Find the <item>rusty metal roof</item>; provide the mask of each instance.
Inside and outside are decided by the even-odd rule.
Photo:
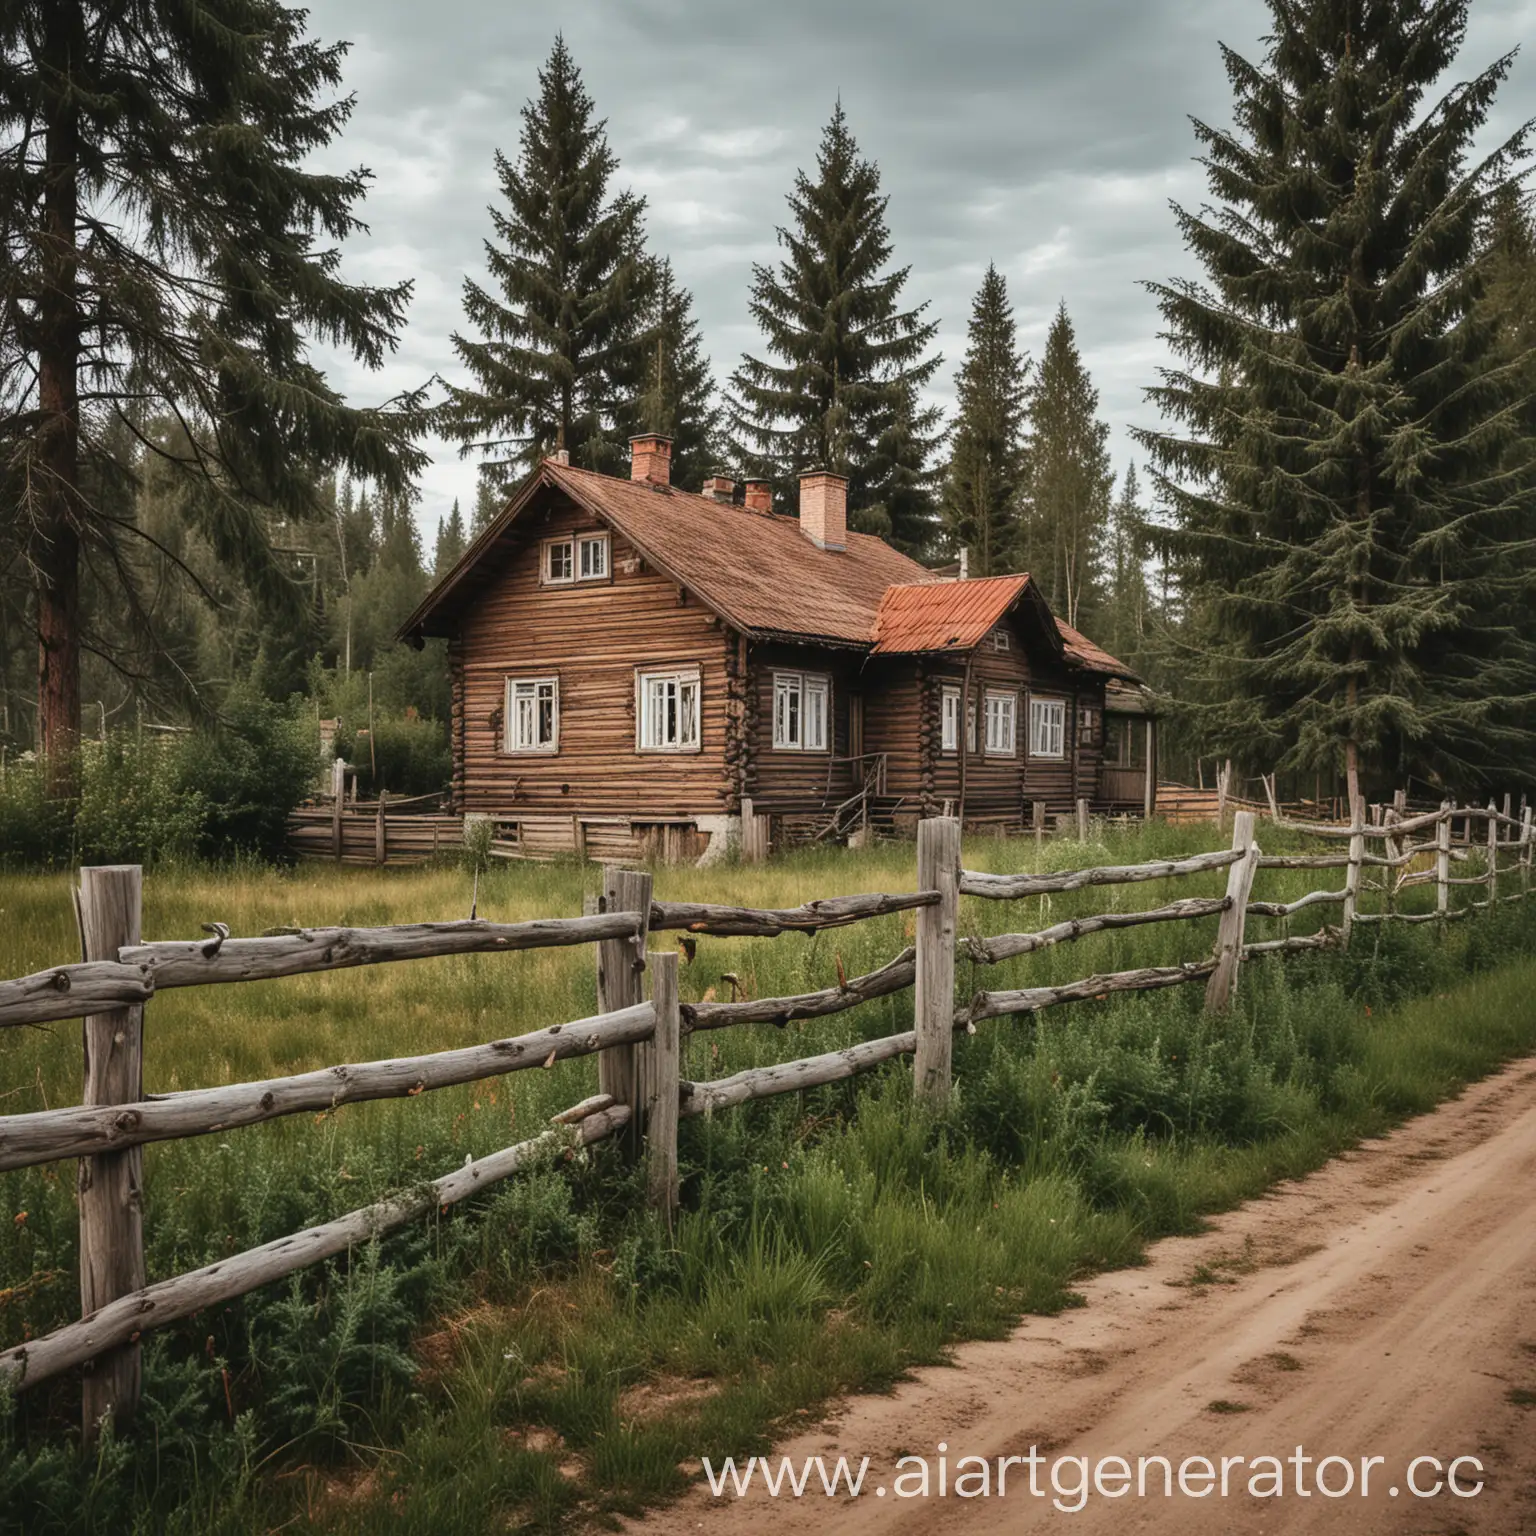
[[[1025,574],[960,581],[934,581],[891,586],[883,595],[873,628],[873,654],[924,653],[946,651],[966,652],[974,648],[997,624],[1029,586],[1030,578]]]
[[[1136,681],[1141,680],[1135,671],[1115,658],[1075,629],[1058,619],[1057,627],[1063,639],[1066,657],[1074,665],[1091,672]]]

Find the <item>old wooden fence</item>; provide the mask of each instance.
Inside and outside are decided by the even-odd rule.
[[[21,1390],[81,1365],[85,1436],[94,1436],[104,1416],[127,1417],[138,1402],[141,1336],[478,1193],[555,1148],[621,1135],[646,1158],[649,1200],[669,1217],[676,1203],[678,1121],[845,1078],[911,1054],[918,1094],[935,1101],[949,1093],[953,1036],[985,1021],[1125,992],[1204,982],[1208,1007],[1227,1008],[1244,958],[1290,954],[1346,942],[1354,926],[1376,922],[1447,922],[1530,891],[1532,816],[1444,806],[1428,814],[1301,830],[1349,842],[1345,852],[1266,856],[1257,845],[1253,812],[1237,813],[1231,847],[1182,859],[1048,874],[990,874],[962,869],[959,823],[938,818],[919,825],[916,891],[838,897],[787,910],[654,901],[648,872],[610,867],[590,915],[503,924],[475,920],[365,928],[315,928],[240,939],[215,923],[200,940],[143,942],[140,931],[141,870],[133,866],[82,869],[77,900],[85,960],[0,984],[0,1027],[84,1018],[84,1089],[80,1106],[0,1116],[0,1171],[78,1158],[81,1320],[0,1353],[0,1373]],[[432,1183],[188,1273],[147,1284],[141,1226],[141,1146],[150,1142],[223,1132],[282,1116],[461,1085],[596,1052],[600,1092],[559,1115],[543,1134],[450,1171]],[[348,1064],[262,1081],[145,1096],[142,1086],[145,1004],[162,989],[253,981],[443,955],[596,945],[598,1014],[519,1036],[420,1056]],[[916,944],[875,971],[809,994],[756,1000],[681,1002],[676,950],[646,953],[651,932],[761,937],[814,932],[915,908]],[[1059,985],[979,991],[956,1007],[956,954],[984,966],[1110,929],[1218,917],[1215,949],[1179,965],[1093,975]],[[683,1036],[743,1024],[826,1016],[913,987],[914,1029],[839,1050],[705,1082],[681,1078]],[[1224,895],[1186,898],[1142,911],[1082,915],[1036,931],[959,939],[959,897],[1005,901],[1224,870]],[[1345,883],[1280,904],[1251,897],[1261,869],[1342,869]],[[1307,936],[1249,939],[1245,923],[1333,905],[1342,922]],[[1430,880],[1438,891],[1433,912],[1400,912],[1398,892]],[[1378,911],[1361,911],[1361,897],[1374,891]],[[1456,892],[1471,887],[1485,894],[1458,902]]]

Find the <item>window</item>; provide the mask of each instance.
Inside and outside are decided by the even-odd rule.
[[[545,584],[567,584],[578,580],[585,581],[607,579],[610,568],[610,540],[607,532],[548,541],[544,546],[542,579]]]
[[[1065,701],[1058,699],[1032,698],[1030,702],[1030,755],[1035,757],[1060,758],[1065,757]]]
[[[949,753],[958,753],[961,690],[957,687],[945,686],[942,690],[942,751]],[[966,712],[966,751],[973,754],[976,749],[976,709],[973,697]]]
[[[1102,717],[1099,710],[1095,706],[1083,705],[1078,709],[1078,746],[1083,747],[1097,746],[1102,744],[1100,725]]]
[[[1104,716],[1104,761],[1107,766],[1137,769],[1145,766],[1146,723],[1142,718],[1116,714]]]
[[[609,572],[609,537],[605,534],[581,538],[578,542],[580,576],[582,580],[605,579]]]
[[[682,671],[637,673],[637,751],[698,751],[700,744],[700,676],[696,668]]]
[[[780,750],[826,751],[828,747],[830,679],[827,675],[808,673],[774,672],[774,748]]]
[[[1006,629],[999,627],[992,631],[990,636],[992,649],[997,652],[1005,652],[1010,650],[1010,637]]]
[[[505,750],[510,753],[554,753],[558,751],[559,717],[559,687],[557,678],[509,679],[506,684],[505,735]]]
[[[994,755],[1014,755],[1016,751],[1015,736],[1015,719],[1016,697],[1013,693],[988,690],[985,695],[986,753]]]

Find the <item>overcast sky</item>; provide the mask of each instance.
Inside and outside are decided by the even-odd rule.
[[[949,405],[972,297],[989,260],[1006,275],[1026,349],[1038,358],[1052,312],[1065,299],[1110,426],[1117,473],[1133,454],[1127,426],[1154,424],[1141,396],[1163,358],[1155,307],[1139,282],[1190,270],[1168,210],[1169,199],[1198,204],[1203,188],[1188,117],[1228,123],[1231,103],[1217,42],[1257,57],[1269,11],[1259,0],[670,0],[310,0],[314,35],[353,43],[345,75],[358,100],[350,126],[328,158],[369,167],[376,177],[363,212],[371,232],[347,248],[352,279],[385,283],[412,276],[416,292],[397,357],[381,377],[335,362],[333,378],[359,404],[458,370],[448,337],[460,323],[463,276],[482,273],[496,147],[515,157],[521,110],[557,31],[564,31],[621,164],[617,182],[647,197],[650,242],[691,290],[718,379],[761,341],[746,312],[751,263],[772,259],[796,168],[811,166],[821,131],[839,94],[862,150],[881,166],[896,261],[910,266],[908,302],[929,302],[945,357],[936,392]],[[1475,0],[1461,75],[1536,36],[1536,0]],[[451,445],[434,443],[419,516],[427,538],[456,495],[472,505],[476,474]],[[1490,130],[1507,132],[1536,111],[1536,49],[1518,59]]]

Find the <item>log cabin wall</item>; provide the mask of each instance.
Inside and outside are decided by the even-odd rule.
[[[752,797],[757,814],[798,815],[836,806],[854,792],[855,769],[849,760],[853,700],[868,708],[868,694],[862,653],[850,650],[762,641],[751,647],[747,667],[751,744],[747,794]],[[823,750],[775,746],[775,679],[778,674],[829,678],[830,686],[828,744]],[[876,750],[869,745],[866,724],[865,751]]]
[[[892,801],[901,801],[897,819],[917,819],[923,789],[923,754],[921,736],[924,714],[921,697],[924,681],[922,664],[915,657],[870,658],[860,678],[864,701],[864,751],[886,754],[886,795]]]
[[[609,575],[605,579],[547,586],[540,581],[546,539],[606,531],[596,518],[553,491],[521,518],[500,568],[465,611],[454,642],[456,808],[505,816],[528,814],[623,814],[642,821],[726,814],[736,809],[736,762],[726,758],[733,711],[731,671],[737,655],[736,639],[700,601],[645,564],[638,552],[615,532],[610,537]],[[636,671],[698,668],[701,681],[699,751],[641,752],[636,750]],[[507,679],[559,679],[558,751],[509,753],[504,735]]]

